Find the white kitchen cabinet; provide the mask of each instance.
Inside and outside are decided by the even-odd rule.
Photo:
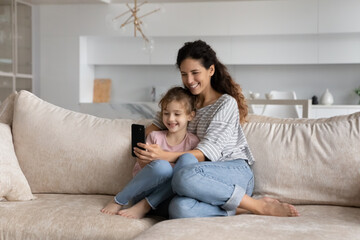
[[[358,112],[360,111],[360,105],[313,105],[311,109],[311,112],[310,117],[313,118],[325,118],[340,115],[345,115],[353,113]]]
[[[319,64],[334,64],[360,63],[360,32],[357,33],[353,33],[331,34],[319,34],[319,50],[318,52],[319,56]]]
[[[128,37],[112,37],[93,36],[89,37],[86,37],[86,41],[84,41],[87,45],[87,65],[111,65],[115,64],[124,65],[129,65],[150,64],[150,55],[144,49],[144,42],[142,38]]]
[[[218,57],[222,62],[231,64],[232,60],[232,51],[233,53],[232,45],[232,41],[233,37],[228,37],[210,36],[202,37],[192,36],[190,37],[157,37],[153,38],[155,42],[154,51],[150,55],[150,64],[157,65],[157,64],[168,65],[173,65],[176,63],[176,59],[179,48],[183,46],[185,42],[194,41],[200,39],[207,42],[214,50],[217,54]]]
[[[282,0],[260,1],[248,0],[246,1],[190,1],[175,3],[172,1],[163,4],[165,12],[161,14],[154,14],[150,17],[144,20],[148,25],[147,32],[155,36],[192,36],[201,35],[216,36],[259,35],[304,34],[312,34],[317,32],[317,0]],[[150,3],[148,9],[154,9],[152,8]],[[129,30],[128,34],[132,34]]]
[[[138,65],[142,64],[147,65],[171,65],[175,64],[178,49],[186,42],[201,39],[207,42],[217,53],[219,58],[224,64],[231,65],[266,64],[318,64],[318,59],[317,36],[313,34],[309,35],[283,35],[225,36],[187,37],[154,37],[154,51],[151,53],[143,49],[143,40],[139,38],[129,37],[86,37],[87,41],[87,64],[92,65]]]
[[[319,21],[318,25],[320,34],[327,33],[349,33],[360,32],[360,0],[319,0]]]
[[[317,64],[318,59],[317,50],[317,35],[313,34],[307,35],[272,35],[250,36],[237,36],[231,37],[232,42],[231,49],[231,59],[224,63],[238,65],[258,64]]]
[[[172,37],[168,38],[169,37],[155,37],[157,38],[153,38],[154,42],[154,48],[150,55],[149,53],[150,59],[150,64],[157,65],[175,65],[176,61],[177,52],[182,45],[187,41],[189,41],[197,38],[193,37],[195,38],[187,37],[175,37],[177,38]]]

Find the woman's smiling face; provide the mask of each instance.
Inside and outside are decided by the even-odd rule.
[[[203,66],[200,60],[196,60],[191,58],[187,58],[181,63],[180,68],[180,70],[182,78],[182,81],[185,87],[189,89],[193,95],[203,95],[207,93],[212,88],[210,83],[211,77],[214,73],[214,65],[211,65],[208,70]]]

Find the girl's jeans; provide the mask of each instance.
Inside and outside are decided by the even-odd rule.
[[[162,202],[172,196],[173,196],[173,192],[171,188],[171,179],[173,175],[173,168],[168,161],[162,160],[155,160],[145,166],[141,171],[137,173],[134,177],[126,186],[123,190],[116,195],[114,199],[117,204],[123,205],[127,205],[131,199],[135,203],[145,198],[153,210]]]
[[[172,188],[176,195],[170,202],[169,211],[170,218],[206,217],[217,216],[224,216],[235,215],[237,207],[240,203],[245,194],[251,196],[254,186],[254,181],[253,174],[246,160],[240,159],[231,161],[217,162],[198,162],[194,155],[188,153],[181,156],[178,160],[175,166],[179,166],[174,170],[174,174],[172,180]]]

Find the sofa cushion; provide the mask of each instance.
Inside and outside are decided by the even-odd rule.
[[[4,123],[10,125],[10,126],[12,125],[13,115],[14,102],[16,95],[17,97],[17,92],[14,92],[11,94],[1,103],[0,108],[0,123]]]
[[[254,115],[249,117],[249,122],[244,125],[244,132],[256,161],[253,167],[255,178],[254,197],[260,197],[267,196],[295,204],[328,204],[350,206],[360,206],[360,112],[354,114],[321,119],[280,119]]]
[[[133,240],[167,240],[171,239],[182,240],[257,240],[261,239],[272,240],[317,240],[324,239],[328,240],[351,239],[359,239],[360,233],[360,208],[356,208],[335,206],[324,206],[305,205],[296,207],[302,216],[289,218],[285,217],[275,217],[246,214],[228,217],[192,218],[177,219],[168,221],[162,221],[139,235]]]
[[[86,239],[87,240],[130,240],[159,221],[154,218],[134,219],[129,219],[118,215],[112,216],[101,213],[100,210],[110,201],[112,197],[103,195],[81,195],[59,194],[38,194],[36,201],[22,202],[0,202],[0,227],[1,239],[22,240],[37,240],[41,239],[62,240]]]
[[[130,153],[130,131],[133,120],[118,119],[114,120],[100,118],[67,110],[44,101],[26,91],[20,91],[15,101],[13,128],[14,144],[19,163],[34,193],[75,193],[98,194],[115,194],[121,190],[132,177],[131,173],[135,160]]]
[[[35,199],[31,192],[29,185],[24,175],[19,166],[18,161],[15,154],[10,126],[6,124],[0,123],[0,200],[3,200],[5,198],[10,201],[11,200],[28,200]]]

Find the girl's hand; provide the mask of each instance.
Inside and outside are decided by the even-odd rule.
[[[140,166],[141,168],[141,169],[145,167],[145,166],[151,162],[151,161],[146,160],[142,160],[138,158],[136,158],[136,160]]]
[[[155,144],[147,145],[149,144],[138,143],[137,145],[140,147],[144,148],[145,150],[140,149],[135,147],[134,150],[135,154],[139,160],[140,161],[146,163],[145,165],[151,161],[160,159],[163,160],[167,160],[166,157],[166,153],[159,145]]]

